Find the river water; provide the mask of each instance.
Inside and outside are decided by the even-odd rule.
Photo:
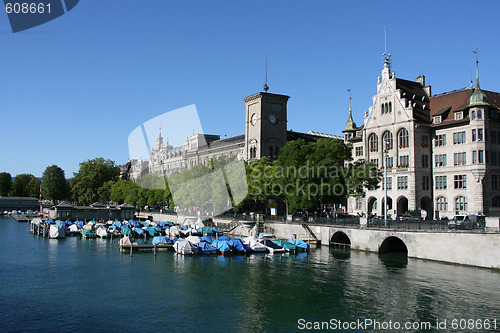
[[[438,331],[436,324],[441,325],[441,332],[500,332],[500,272],[491,270],[402,258],[396,254],[383,257],[371,253],[330,249],[324,246],[299,255],[199,256],[183,256],[170,252],[159,252],[155,258],[149,250],[131,255],[119,253],[117,240],[68,238],[60,240],[43,239],[30,234],[28,225],[0,216],[0,332],[70,332],[83,331],[189,332],[196,331],[219,332],[285,332],[312,331],[319,327],[332,331],[349,326],[344,332],[386,331],[401,332]],[[427,325],[432,325],[431,329],[418,329]]]

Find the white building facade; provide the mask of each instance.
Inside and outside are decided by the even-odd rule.
[[[377,83],[377,93],[373,98],[373,104],[365,114],[363,126],[357,127],[352,118],[351,110],[344,131],[344,141],[353,144],[353,160],[364,160],[376,164],[386,176],[377,190],[367,191],[365,198],[348,198],[348,211],[353,213],[376,214],[383,217],[387,185],[387,213],[393,216],[409,213],[429,218],[451,217],[457,214],[483,214],[493,216],[500,215],[500,169],[499,164],[500,144],[500,123],[498,114],[500,103],[500,94],[481,90],[477,76],[475,88],[469,88],[432,96],[431,87],[425,84],[425,77],[421,75],[414,81],[398,79],[390,69],[390,62],[386,57],[382,74]]]

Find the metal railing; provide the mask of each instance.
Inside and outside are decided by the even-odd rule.
[[[434,231],[439,231],[462,232],[466,231],[469,232],[485,232],[485,227],[484,223],[476,223],[472,226],[466,229],[450,227],[447,220],[387,220],[387,225],[383,219],[368,219],[367,224],[367,228],[393,229],[402,230],[411,230]]]

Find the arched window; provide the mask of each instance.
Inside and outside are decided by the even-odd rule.
[[[482,110],[477,110],[477,119],[482,119]]]
[[[494,197],[493,198],[492,203],[492,207],[495,208],[500,208],[500,196],[496,196]]]
[[[277,158],[278,157],[279,149],[277,146],[275,147],[274,148],[274,158]]]
[[[460,196],[455,199],[455,210],[458,211],[467,211],[467,200],[464,196]]]
[[[392,102],[389,102],[388,112],[391,113],[392,111]]]
[[[473,121],[476,117],[476,112],[473,110],[471,114],[471,118]]]
[[[441,196],[436,199],[436,209],[439,211],[447,211],[448,208],[447,203],[447,199],[445,197]]]
[[[398,134],[398,143],[400,148],[408,147],[409,145],[409,136],[408,131],[404,128],[400,130]]]
[[[378,149],[378,136],[375,134],[371,134],[369,137],[369,147],[370,151],[377,151]]]
[[[383,139],[382,145],[383,143],[384,148],[392,149],[393,145],[393,136],[391,132],[389,131],[385,131],[383,135]]]

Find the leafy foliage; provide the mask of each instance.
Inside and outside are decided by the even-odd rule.
[[[10,174],[10,173],[5,172],[1,172],[0,175],[0,196],[8,196],[12,188],[12,178]]]
[[[42,194],[43,198],[51,200],[54,202],[58,200],[62,200],[67,199],[69,187],[65,177],[65,172],[61,168],[56,165],[53,165],[46,168],[42,176]]]
[[[33,186],[33,184],[32,179],[36,178],[33,175],[29,174],[20,174],[15,177],[12,188],[12,194],[13,196],[22,197],[27,197],[31,195],[31,196],[38,197],[39,188],[35,190],[31,187],[30,189],[30,181]]]
[[[70,181],[71,195],[73,200],[83,205],[87,205],[96,201],[99,199],[99,188],[109,181],[117,181],[120,171],[119,167],[115,166],[113,161],[100,158],[96,158],[80,163],[80,168],[79,170]]]

